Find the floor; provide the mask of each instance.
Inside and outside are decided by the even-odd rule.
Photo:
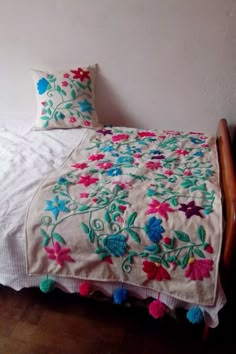
[[[185,321],[181,321],[177,327],[174,320],[169,318],[159,321],[152,319],[143,308],[137,309],[122,307],[103,301],[82,298],[75,294],[65,294],[58,290],[46,295],[42,293],[37,289],[27,289],[17,292],[5,287],[0,287],[0,354],[119,354],[139,354],[143,354],[210,353],[214,354],[221,353],[236,353],[230,349],[230,328],[227,324],[224,312],[221,321],[222,325],[217,329],[211,332],[207,345],[203,345],[200,339],[200,333],[201,327],[188,326]]]

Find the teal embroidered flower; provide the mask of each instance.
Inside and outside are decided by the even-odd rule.
[[[94,110],[91,103],[88,100],[84,99],[84,101],[78,102],[78,103],[80,107],[81,112],[87,112],[91,114],[93,111]]]
[[[200,139],[191,137],[190,139],[192,143],[197,144],[202,144],[206,141]]]
[[[123,256],[126,252],[127,245],[125,236],[121,234],[117,234],[119,235],[115,235],[109,236],[103,239],[103,243],[104,247],[108,250],[111,255],[114,256],[118,257]]]
[[[117,176],[122,175],[122,170],[119,168],[112,168],[108,170],[107,170],[106,174],[109,176]]]
[[[57,184],[64,185],[70,184],[69,183],[69,181],[63,177],[60,177],[57,182]]]
[[[204,152],[200,150],[196,152],[195,151],[194,156],[203,157],[204,156]]]
[[[50,200],[46,200],[46,206],[45,211],[51,211],[55,219],[57,220],[57,219],[59,212],[67,212],[71,211],[66,207],[66,204],[70,201],[63,200],[59,200],[58,196],[55,196],[52,201]]]
[[[151,217],[146,224],[144,229],[148,236],[151,241],[157,243],[155,242],[159,242],[162,237],[162,233],[165,232],[165,229],[161,226],[162,220],[155,217]]]
[[[124,163],[128,163],[132,164],[134,160],[132,156],[121,156],[117,159],[117,163],[122,163],[120,164]]]
[[[37,88],[38,92],[40,95],[44,94],[47,90],[51,88],[51,86],[48,81],[44,78],[41,78],[37,83]]]
[[[113,146],[103,146],[102,148],[101,146],[101,151],[104,152],[110,152],[114,150]]]

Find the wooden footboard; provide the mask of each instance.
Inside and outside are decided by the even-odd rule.
[[[225,119],[221,119],[218,126],[217,137],[217,141],[219,157],[220,169],[221,184],[222,192],[222,198],[224,214],[224,233],[222,253],[221,266],[221,271],[223,271],[223,278],[228,278],[226,275],[230,273],[235,264],[236,263],[234,259],[236,254],[236,180],[235,169],[233,159],[232,146],[227,122]]]

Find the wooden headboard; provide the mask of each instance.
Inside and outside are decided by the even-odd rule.
[[[221,184],[222,192],[222,198],[224,214],[224,233],[221,264],[221,269],[225,275],[231,273],[231,271],[234,267],[236,263],[234,259],[236,252],[236,179],[234,162],[232,150],[232,146],[227,122],[225,119],[221,119],[218,126],[217,137],[217,141],[219,157],[220,169]]]

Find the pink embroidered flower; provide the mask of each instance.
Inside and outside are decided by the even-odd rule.
[[[129,139],[129,135],[127,134],[120,134],[112,136],[112,140],[113,142],[117,142],[122,140],[126,140]]]
[[[98,198],[93,198],[93,200],[92,198],[93,202],[97,202],[98,200]]]
[[[205,133],[197,132],[190,132],[189,134],[202,135]]]
[[[145,166],[150,169],[153,170],[155,170],[163,166],[161,164],[158,160],[158,162],[148,161]]]
[[[163,242],[167,245],[171,245],[172,241],[170,237],[164,237]]]
[[[205,148],[208,148],[209,146],[210,145],[206,143],[201,145],[201,146]]]
[[[75,117],[70,117],[69,120],[71,123],[75,123],[77,121]]]
[[[68,82],[67,81],[63,81],[62,84],[63,87],[67,87],[68,86]]]
[[[185,277],[189,278],[192,280],[202,280],[205,278],[211,277],[210,276],[210,271],[214,270],[213,269],[213,260],[207,259],[196,259],[193,257],[191,257],[188,262],[188,266],[185,273]]]
[[[164,174],[169,176],[173,175],[173,172],[170,170],[166,170],[164,173]]]
[[[103,169],[108,169],[112,167],[113,167],[113,163],[111,162],[101,162],[97,164],[97,167]]]
[[[165,135],[161,135],[157,137],[160,139],[165,139],[167,137]]]
[[[80,198],[88,198],[89,196],[89,194],[87,193],[81,193],[79,194]]]
[[[156,263],[148,261],[143,261],[143,268],[142,268],[145,273],[147,273],[147,278],[151,280],[155,279],[155,280],[159,281],[166,280],[170,280],[170,275],[166,270],[164,267],[162,267],[160,263]]]
[[[211,254],[213,253],[213,249],[211,245],[209,244],[208,243],[205,247],[205,251]]]
[[[133,156],[136,158],[139,158],[143,156],[139,153],[135,153]]]
[[[91,186],[89,185],[93,184],[97,183],[98,179],[99,178],[94,178],[89,175],[85,175],[87,176],[80,176],[78,182],[77,180],[77,184],[82,184],[86,187]]]
[[[71,166],[72,167],[83,170],[84,169],[88,167],[89,166],[85,163],[76,163]]]
[[[62,76],[65,78],[69,78],[70,76],[70,74],[66,73]]]
[[[95,161],[103,159],[105,155],[103,154],[98,154],[94,155],[90,155],[89,160],[91,161]]]
[[[43,102],[40,103],[44,106],[46,103],[44,100]]]
[[[189,170],[185,170],[184,173],[185,176],[191,176],[192,174],[193,173]]]
[[[152,202],[153,203],[148,204],[149,208],[146,213],[146,214],[150,214],[157,213],[159,214],[167,220],[168,218],[168,212],[174,212],[175,210],[171,208],[170,207],[169,203],[164,202],[162,203],[157,200],[153,199]]]
[[[60,244],[57,242],[55,242],[53,247],[52,248],[48,247],[44,247],[44,248],[47,253],[48,259],[55,260],[61,266],[65,265],[64,264],[64,262],[75,262],[75,260],[69,255],[67,254],[71,251],[70,248],[61,248]]]
[[[125,183],[121,182],[113,182],[111,183],[119,186],[120,186],[121,189],[127,189],[125,190],[132,188],[132,184],[128,182]]]
[[[84,125],[86,126],[90,126],[92,124],[90,122],[86,120],[85,122],[84,120]]]
[[[86,79],[90,79],[90,75],[89,77],[90,72],[88,71],[86,71],[79,67],[77,70],[72,70],[70,71],[74,74],[73,79],[80,79],[78,80],[83,81],[86,77]]]
[[[108,256],[104,258],[103,261],[108,263],[109,264],[113,264],[112,258],[109,256]]]
[[[114,219],[118,222],[123,223],[124,221],[124,219],[120,216],[118,216]]]
[[[141,137],[153,137],[157,135],[153,132],[145,131],[143,132],[138,132],[138,136]]]
[[[184,156],[189,154],[190,153],[186,150],[181,149],[177,149],[176,151],[175,149],[175,153],[178,155],[183,155]]]
[[[45,111],[43,109],[41,112],[41,115],[44,115],[45,113]]]

